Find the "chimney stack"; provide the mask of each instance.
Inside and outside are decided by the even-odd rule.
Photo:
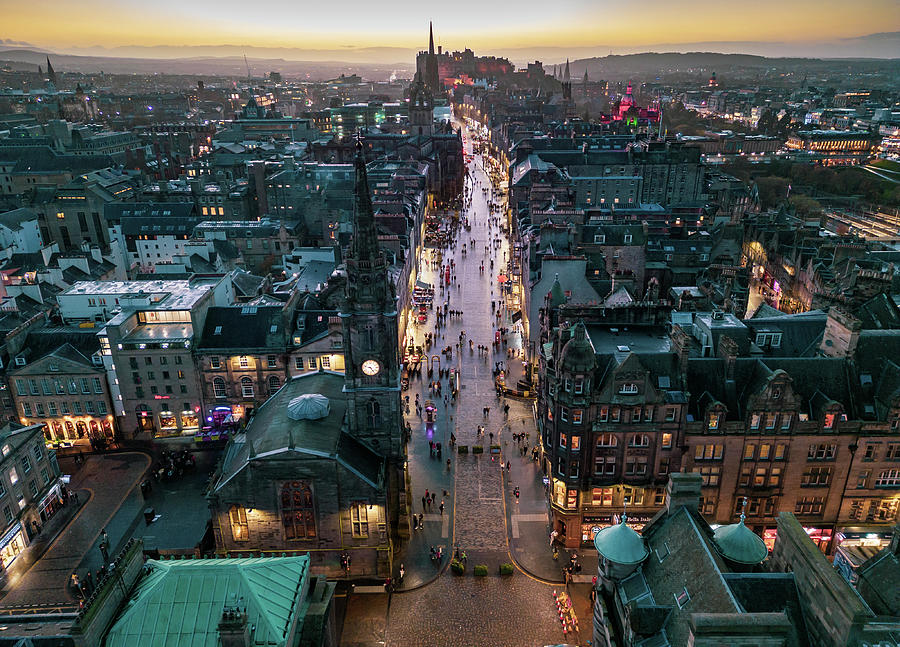
[[[900,524],[898,524],[893,527],[892,536],[888,548],[890,554],[896,557],[900,557]]]
[[[667,514],[672,515],[682,506],[686,507],[691,511],[698,511],[701,496],[702,478],[699,473],[688,472],[684,473],[671,473],[669,479],[666,490],[666,506]]]
[[[219,636],[221,647],[251,647],[251,637],[246,610],[236,605],[232,606],[226,605],[223,610],[221,619],[218,625]]]

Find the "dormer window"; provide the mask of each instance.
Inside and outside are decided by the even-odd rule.
[[[25,366],[26,364],[26,359],[21,355],[15,357],[15,365],[18,366]]]
[[[637,384],[629,382],[630,383],[625,383],[620,386],[619,394],[638,394],[638,388]]]
[[[579,377],[575,379],[574,386],[574,393],[578,395],[583,394],[584,388],[584,382],[583,378]]]
[[[708,417],[708,429],[713,430],[718,430],[720,425],[722,413],[718,412],[711,412]]]
[[[605,244],[605,235],[603,234],[597,234],[594,236],[594,240],[595,244]]]
[[[830,412],[825,414],[824,418],[823,427],[825,429],[833,429],[836,417],[836,413]]]
[[[772,399],[776,400],[781,398],[782,393],[782,387],[779,385],[774,385],[772,388]]]
[[[633,238],[632,234],[625,234],[624,237],[624,242],[626,245],[632,243]]]
[[[564,381],[564,389],[566,392],[570,392],[572,388],[572,381],[571,379],[567,377]]]

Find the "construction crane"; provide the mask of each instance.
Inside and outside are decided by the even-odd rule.
[[[251,78],[251,74],[249,65],[248,60],[246,56],[246,54],[244,54],[243,56],[244,60],[247,71],[248,84],[250,82]]]

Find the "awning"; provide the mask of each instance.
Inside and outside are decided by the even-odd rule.
[[[505,283],[509,280],[507,276],[504,274],[500,274],[498,277],[498,282],[501,283]]]

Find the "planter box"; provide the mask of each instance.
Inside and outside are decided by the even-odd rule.
[[[482,564],[474,566],[474,574],[477,576],[487,576],[488,572],[487,566]]]
[[[468,446],[464,445],[458,445],[458,454],[467,454],[469,453],[468,449],[469,450]]]
[[[475,454],[482,454],[483,452],[483,446],[477,446],[477,445],[472,447],[472,453]]]
[[[457,575],[463,575],[465,571],[465,565],[463,562],[453,559],[450,564],[451,571]]]
[[[499,575],[514,575],[514,565],[511,563],[502,563],[499,567]]]

